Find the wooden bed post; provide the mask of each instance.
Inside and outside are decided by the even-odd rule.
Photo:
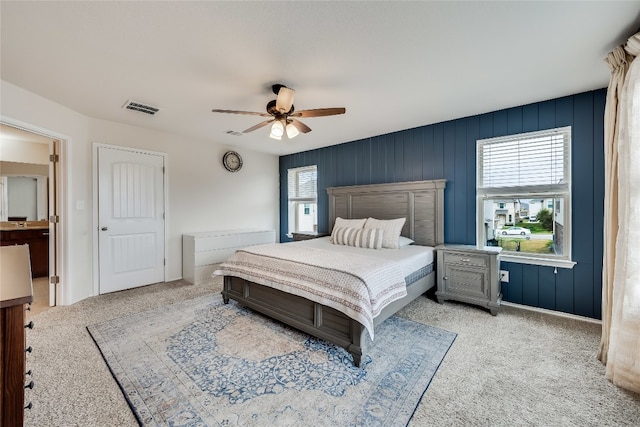
[[[231,277],[229,276],[224,276],[223,287],[223,291],[221,292],[223,299],[224,304],[228,304],[229,302],[229,296],[228,292],[231,288]]]
[[[352,319],[350,323],[351,323],[351,332],[352,342],[347,349],[353,357],[354,364],[357,368],[361,366],[361,361],[363,353],[362,344],[361,342],[364,329],[363,325],[356,321]]]

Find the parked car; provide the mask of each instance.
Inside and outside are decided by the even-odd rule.
[[[517,227],[513,226],[515,227],[510,227],[506,229],[499,230],[499,233],[506,236],[507,235],[514,235],[527,236],[531,234],[531,232],[529,229],[522,227]]]

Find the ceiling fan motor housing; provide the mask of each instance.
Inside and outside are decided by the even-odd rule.
[[[275,95],[278,95],[279,92],[282,87],[285,87],[286,89],[286,86],[281,84],[273,84],[272,86],[272,90]]]

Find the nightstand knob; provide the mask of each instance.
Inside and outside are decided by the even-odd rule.
[[[35,322],[31,321],[29,323],[25,325],[25,328],[33,329],[34,325],[34,323]]]
[[[33,350],[31,346],[30,346],[26,348],[25,351],[26,352],[31,353]]]
[[[24,409],[28,409],[29,410],[33,408],[33,405],[30,401],[27,406],[24,407]]]
[[[33,389],[34,385],[35,385],[33,380],[28,383],[28,384],[24,386],[25,388],[26,390],[26,388]]]
[[[443,280],[448,280],[448,278],[449,277],[445,276],[444,275]]]

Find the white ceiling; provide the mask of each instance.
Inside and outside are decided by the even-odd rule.
[[[640,27],[640,1],[612,2],[266,2],[116,2],[18,2],[0,1],[1,25],[1,78],[88,116],[199,138],[230,146],[280,154],[297,152],[600,88],[608,85],[609,70],[602,58]],[[226,130],[241,131],[264,119],[257,116],[214,114],[212,108],[263,112],[268,101],[275,98],[269,86],[278,82],[296,89],[295,109],[346,107],[346,115],[303,119],[314,131],[294,139],[277,142],[268,138],[268,126],[241,136],[227,135]],[[161,108],[155,117],[121,108],[128,99]]]

